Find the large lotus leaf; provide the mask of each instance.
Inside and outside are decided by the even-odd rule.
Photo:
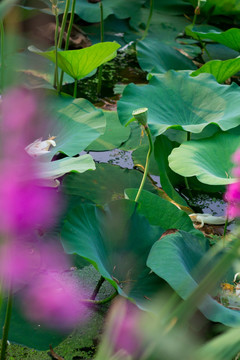
[[[54,347],[62,341],[69,334],[61,332],[61,333],[54,331],[50,330],[43,326],[35,323],[30,323],[22,314],[21,307],[16,299],[14,299],[13,310],[12,309],[11,322],[10,329],[8,339],[10,342],[14,342],[26,346],[40,350],[48,350],[50,344]],[[6,305],[5,300],[0,313],[0,324],[2,329],[4,323],[5,317]]]
[[[213,60],[208,62],[202,66],[197,70],[191,73],[191,76],[196,76],[200,74],[201,73],[209,73],[213,75],[219,83],[224,83],[226,80],[240,71],[240,57],[223,61],[219,60]]]
[[[155,194],[151,193],[147,191],[143,190],[138,201],[139,205],[137,210],[139,214],[144,215],[148,220],[151,225],[159,226],[165,230],[171,229],[175,229],[187,231],[191,231],[194,230],[193,224],[187,213],[179,209],[173,204],[168,201],[161,198]],[[130,200],[135,200],[137,193],[138,189],[126,189],[125,193]]]
[[[58,51],[58,66],[65,72],[69,75],[78,80],[86,76],[102,64],[111,60],[117,55],[117,49],[121,46],[115,42],[102,42],[83,49],[77,50],[72,50]],[[47,51],[43,52],[33,47],[29,47],[29,50],[34,52],[54,62],[55,63],[56,59],[55,50]]]
[[[129,18],[138,11],[146,0],[113,0],[115,1],[109,0],[102,0],[103,10],[103,18],[106,19],[110,15],[114,14],[117,17],[121,19]],[[91,23],[100,22],[100,15],[99,2],[93,3],[83,0],[76,0],[75,13],[84,20]],[[61,14],[64,10],[65,6],[65,2],[59,2],[59,10]],[[46,4],[48,4],[49,8],[48,13],[52,12],[51,11],[51,4],[50,0],[45,0]]]
[[[104,134],[102,135],[96,140],[88,146],[86,150],[89,151],[102,151],[111,150],[117,148],[129,138],[130,132],[130,128],[128,127],[123,127],[121,123],[119,121],[117,113],[113,111],[104,111],[105,116],[106,120],[106,128]]]
[[[215,263],[214,259],[201,271],[196,272],[196,267],[205,255],[209,247],[207,240],[201,237],[196,237],[189,233],[182,231],[176,232],[178,233],[168,235],[163,238],[154,244],[151,250],[146,264],[151,268],[153,272],[168,282],[171,287],[184,299],[185,299],[195,290],[199,283],[207,274]],[[226,307],[214,300],[210,295],[206,295],[204,300],[199,307],[202,313],[211,321],[220,322],[228,326],[240,326],[240,312]],[[224,277],[223,281],[231,281],[234,279],[228,277],[233,272],[229,272],[229,274]]]
[[[62,189],[64,193],[74,197],[78,196],[92,201],[98,204],[104,204],[113,200],[124,198],[124,190],[127,188],[139,188],[143,174],[136,170],[123,169],[115,165],[105,164],[96,164],[96,170],[92,172],[86,172],[82,174],[70,174],[66,176],[63,182],[63,187]],[[157,191],[148,178],[143,189],[157,193]]]
[[[90,102],[84,99],[73,99],[72,97],[63,95],[59,96],[49,93],[49,101],[48,106],[49,110],[52,115],[48,120],[43,132],[39,132],[38,138],[43,137],[44,140],[51,136],[55,136],[56,147],[52,147],[49,154],[43,156],[43,158],[49,160],[58,152],[62,152],[69,156],[73,156],[80,153],[82,151],[92,142],[97,139],[100,135],[104,133],[105,127],[105,117],[103,111],[94,107]]]
[[[186,177],[195,176],[203,183],[214,185],[224,185],[232,183],[236,180],[231,175],[231,170],[233,166],[231,159],[232,154],[236,151],[240,143],[239,138],[239,134],[219,133],[210,138],[194,141],[186,142],[173,150],[169,157],[169,165],[174,172]]]
[[[183,16],[177,16],[167,12],[163,14],[161,11],[154,9],[147,38],[148,40],[152,38],[156,39],[162,43],[170,46],[176,49],[184,50],[185,52],[194,57],[201,53],[201,49],[197,46],[185,45],[185,39],[181,39],[181,43],[175,40],[176,38],[183,30],[188,24],[187,19]],[[142,24],[147,24],[149,13],[149,9],[141,8],[141,11],[136,16],[131,18],[130,23],[131,27],[135,31],[127,32],[124,37],[127,42],[141,38],[144,32]]]
[[[170,46],[162,43],[157,39],[152,38],[148,38],[144,40],[137,43],[137,57],[140,65],[143,70],[148,72],[155,73],[163,73],[171,69],[176,70],[186,70],[196,69],[196,67],[191,60]]]
[[[131,291],[135,292],[137,288],[141,288],[141,283],[138,284],[139,278],[141,282],[143,277],[148,279],[147,284],[151,288],[152,279],[155,285],[156,276],[151,274],[147,271],[146,262],[148,254],[153,244],[164,231],[159,227],[151,226],[145,218],[136,212],[136,203],[128,200],[119,200],[111,203],[103,209],[91,204],[80,205],[69,212],[65,220],[62,232],[62,244],[67,254],[77,254],[88,260],[100,273],[104,277],[115,287],[120,294],[131,297]],[[141,305],[148,301],[145,297],[149,295],[142,288],[142,293],[138,294],[137,298]],[[154,292],[159,290],[159,286],[151,289]]]
[[[205,39],[209,39],[215,42],[221,43],[222,44],[234,50],[239,52],[240,50],[240,43],[239,45],[240,37],[240,29],[236,28],[232,28],[228,30],[223,32],[220,30],[216,30],[216,28],[211,29],[207,32],[199,31],[197,27],[196,28],[191,26],[189,26],[186,30],[187,35],[192,35],[196,38],[197,37],[203,40]]]
[[[240,96],[240,92],[239,88],[235,83],[230,86],[218,84],[213,76],[208,74],[202,74],[197,77],[191,77],[187,72],[180,72],[170,71],[164,74],[152,77],[150,81],[149,85],[139,87],[133,84],[128,85],[125,89],[122,97],[118,103],[118,113],[121,123],[125,124],[131,119],[133,110],[146,106],[149,110],[148,124],[152,134],[156,136],[161,134],[169,128],[174,128],[195,133],[199,133],[208,125],[212,123],[216,124],[223,130],[227,130],[235,127],[240,124],[239,110],[238,107]]]
[[[81,155],[83,156],[75,157],[67,157],[59,160],[47,162],[44,162],[39,164],[40,168],[40,176],[43,178],[57,178],[62,176],[67,173],[72,172],[77,172],[82,173],[88,170],[95,170],[95,164],[92,158],[92,156],[88,155]]]

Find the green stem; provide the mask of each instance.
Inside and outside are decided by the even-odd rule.
[[[76,78],[74,84],[74,88],[73,97],[76,98],[77,98],[77,84],[78,80]]]
[[[118,295],[118,292],[117,291],[115,292],[110,296],[102,300],[98,300],[86,299],[81,300],[82,303],[88,303],[96,305],[99,305],[104,304],[109,302],[113,299]]]
[[[66,3],[63,16],[62,21],[61,28],[58,41],[58,48],[61,48],[62,44],[62,43],[64,32],[66,25],[67,17],[70,5],[70,0],[66,0]]]
[[[101,276],[95,288],[91,297],[90,298],[91,300],[95,300],[96,297],[101,287],[105,280],[106,279],[102,276]]]
[[[186,188],[187,189],[190,196],[191,199],[192,197],[192,195],[188,181],[189,180],[185,177],[184,176],[184,180]],[[191,139],[191,132],[187,131],[187,141],[190,141]]]
[[[54,85],[58,86],[57,87],[57,91],[59,94],[60,90],[59,84],[58,71],[58,36],[59,20],[57,11],[56,9],[55,15],[56,21],[55,38],[55,74]]]
[[[71,15],[68,28],[67,33],[66,39],[65,46],[64,50],[68,50],[69,45],[69,41],[71,33],[74,20],[75,9],[76,1],[77,0],[73,0],[72,5],[71,11]],[[60,89],[61,91],[63,80],[64,72],[62,69],[60,79]]]
[[[143,35],[141,39],[140,38],[140,42],[142,40],[144,40],[148,33],[150,25],[153,12],[154,2],[154,0],[150,0],[150,7],[149,16],[148,18],[146,27]]]
[[[3,328],[2,344],[1,351],[0,360],[5,360],[6,358],[7,343],[11,316],[12,310],[13,296],[11,290],[9,292],[7,307],[6,313],[5,320]]]
[[[226,216],[226,219],[224,227],[223,238],[225,238],[227,230],[228,223],[229,221],[228,216]]]
[[[4,31],[4,26],[3,21],[0,22],[1,36],[1,89],[3,92],[4,84],[4,38],[5,40]]]
[[[100,34],[101,42],[105,41],[104,40],[104,26],[103,11],[103,7],[102,2],[99,3],[100,11]],[[98,79],[97,90],[97,94],[99,97],[101,93],[102,81],[102,75],[103,65],[101,65],[98,70]]]
[[[194,26],[196,22],[197,16],[196,12],[195,11],[194,16],[192,23],[192,26]]]
[[[136,196],[135,201],[136,202],[138,201],[144,185],[145,183],[146,178],[148,173],[149,165],[150,156],[153,150],[153,146],[151,134],[149,129],[147,125],[144,128],[146,132],[149,142],[149,149],[147,154],[145,168],[143,176],[138,192]]]

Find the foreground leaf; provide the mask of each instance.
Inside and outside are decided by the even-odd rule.
[[[148,258],[147,265],[159,276],[169,283],[172,288],[184,299],[187,299],[196,288],[201,281],[209,272],[214,266],[219,259],[219,255],[215,260],[214,258],[209,262],[205,263],[204,268],[202,266],[200,271],[196,272],[196,267],[209,249],[208,241],[202,237],[197,237],[183,231],[179,231],[178,233],[168,235],[156,242],[152,248]],[[209,295],[206,295],[199,307],[201,311],[209,320],[222,323],[228,326],[236,327],[240,325],[240,311],[233,310],[225,307]],[[224,280],[233,281],[233,274],[230,270],[229,274],[224,277]],[[214,283],[216,288],[218,284]]]
[[[70,211],[65,221],[62,233],[62,243],[66,252],[69,254],[75,253],[85,258],[99,271],[101,275],[111,283],[121,295],[136,299],[135,300],[141,307],[149,301],[145,298],[151,296],[160,288],[161,280],[157,279],[156,275],[150,274],[146,266],[146,261],[150,248],[163,232],[162,227],[152,227],[144,217],[136,213],[136,203],[128,200],[121,200],[110,203],[104,209],[88,204],[78,206]]]

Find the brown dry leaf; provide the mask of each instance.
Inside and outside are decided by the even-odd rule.
[[[65,359],[55,353],[51,345],[49,345],[50,351],[50,353],[53,359],[56,360],[63,360]]]

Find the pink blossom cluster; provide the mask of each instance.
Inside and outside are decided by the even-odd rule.
[[[228,203],[228,208],[227,212],[229,218],[233,218],[240,217],[240,147],[234,154],[232,159],[236,166],[234,167],[233,171],[233,175],[237,178],[236,182],[229,185],[228,186],[227,191],[225,195],[225,199]]]
[[[0,129],[1,136],[0,143],[0,153],[2,157],[0,161],[0,209],[1,213],[0,222],[0,274],[3,290],[10,290],[21,295],[24,313],[31,319],[60,329],[75,326],[82,318],[86,310],[80,300],[86,296],[85,292],[78,286],[71,276],[66,276],[66,271],[70,266],[61,246],[55,241],[47,241],[44,236],[40,236],[54,224],[61,208],[61,200],[55,188],[46,188],[38,177],[37,161],[29,156],[24,149],[34,133],[35,124],[39,118],[37,100],[31,92],[21,87],[10,91],[4,95],[0,105],[1,116]]]

